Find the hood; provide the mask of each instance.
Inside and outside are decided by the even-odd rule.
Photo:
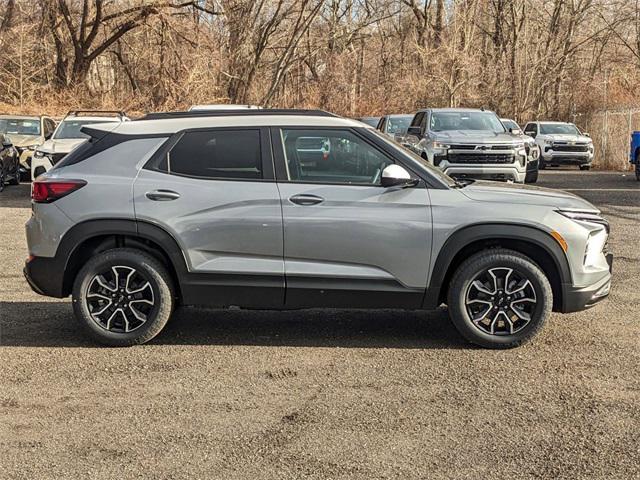
[[[504,143],[513,143],[520,139],[516,136],[505,132],[497,133],[490,131],[466,130],[450,130],[452,131],[434,132],[433,134],[434,140],[449,143],[470,143],[479,144]]]
[[[37,135],[8,134],[7,135],[11,141],[14,146],[19,147],[24,147],[28,146],[39,145],[42,141],[41,136]]]
[[[79,139],[51,139],[44,142],[38,149],[39,150],[46,153],[68,153],[74,148],[78,145],[86,140],[84,137]]]
[[[540,187],[510,183],[506,183],[485,181],[476,181],[460,190],[467,197],[475,201],[516,204],[524,204],[553,207],[565,209],[576,209],[586,211],[600,212],[597,208],[587,201],[573,194],[563,191]]]
[[[542,134],[543,138],[555,141],[562,141],[586,143],[592,143],[592,138],[581,135],[571,134]]]

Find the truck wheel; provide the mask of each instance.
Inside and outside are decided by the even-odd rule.
[[[538,179],[539,173],[540,172],[536,169],[535,171],[529,172],[526,173],[525,181],[525,185],[526,184],[536,183]]]
[[[75,316],[88,335],[98,342],[110,346],[129,346],[145,343],[154,338],[164,327],[172,313],[174,304],[173,282],[165,267],[153,257],[139,250],[122,248],[105,251],[93,257],[82,267],[75,280],[72,295]]]
[[[6,180],[4,169],[4,167],[1,161],[0,162],[0,192],[4,191]]]
[[[591,167],[590,165],[580,165],[579,167],[581,171],[589,171]]]
[[[635,160],[637,161],[635,168],[636,179],[639,181],[640,181],[640,159]]]
[[[10,185],[16,186],[20,184],[20,176],[21,178],[19,163],[16,163],[12,176],[11,180],[9,182]]]
[[[459,333],[470,342],[486,348],[503,349],[519,346],[530,339],[540,330],[550,314],[553,303],[553,296],[550,284],[543,271],[528,257],[517,252],[505,249],[494,249],[482,251],[470,257],[459,266],[450,283],[448,295],[448,306],[451,319]]]

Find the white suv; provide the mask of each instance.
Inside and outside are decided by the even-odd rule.
[[[36,148],[31,163],[31,175],[33,179],[49,170],[73,149],[89,137],[81,131],[82,127],[91,124],[128,121],[130,120],[122,111],[82,111],[78,110],[69,112],[56,128],[52,136],[41,145]]]

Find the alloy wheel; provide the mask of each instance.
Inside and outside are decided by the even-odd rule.
[[[512,335],[523,329],[531,320],[537,305],[537,299],[536,292],[530,280],[523,274],[511,268],[503,267],[494,267],[479,273],[470,284],[465,295],[465,307],[474,326],[486,334],[495,335]]]
[[[112,266],[109,270],[99,273],[92,278],[87,289],[86,302],[91,318],[102,328],[113,333],[126,333],[134,331],[146,323],[154,315],[155,305],[155,297],[152,285],[144,274],[134,268],[126,266]]]

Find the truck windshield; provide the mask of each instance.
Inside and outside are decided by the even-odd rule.
[[[0,133],[6,134],[23,135],[36,136],[40,135],[40,121],[37,119],[20,119],[4,118],[0,120]]]
[[[540,123],[540,133],[548,135],[561,134],[576,135],[580,135],[579,130],[575,126],[571,124],[553,123]]]
[[[85,133],[81,132],[81,128],[86,125],[109,122],[106,120],[64,120],[56,130],[53,136],[54,139],[77,139],[90,138]]]
[[[460,130],[483,131],[489,131],[495,133],[505,133],[505,128],[498,118],[493,112],[471,111],[448,111],[444,112],[435,112],[431,113],[430,128],[434,132]]]

